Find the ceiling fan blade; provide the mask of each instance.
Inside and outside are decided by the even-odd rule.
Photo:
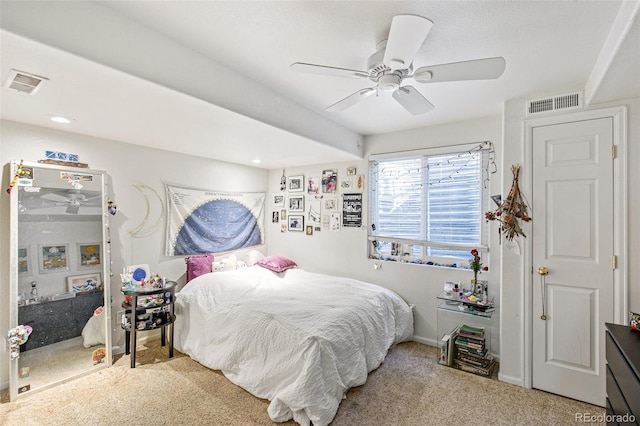
[[[414,115],[419,115],[428,112],[435,107],[419,92],[413,86],[401,86],[392,95],[393,98],[409,112]]]
[[[506,63],[504,57],[495,57],[438,65],[421,67],[414,72],[413,77],[417,82],[424,83],[451,81],[472,80],[495,79],[501,76],[505,69]]]
[[[54,193],[48,193],[40,196],[40,198],[45,200],[63,203],[69,202],[70,198]]]
[[[307,73],[334,76],[350,78],[356,77],[363,78],[368,78],[369,76],[368,72],[364,71],[335,67],[320,65],[297,62],[290,65],[291,71]]]
[[[86,198],[83,200],[85,203],[91,201],[101,198],[101,195],[99,194],[97,195]]]
[[[396,15],[392,20],[391,26],[384,54],[383,63],[393,70],[400,69],[405,69],[409,67],[418,51],[424,42],[429,32],[433,25],[433,22],[423,17],[416,15]]]
[[[354,105],[360,101],[364,99],[377,92],[377,88],[366,88],[358,91],[352,94],[332,105],[325,109],[328,111],[333,112],[339,112],[344,110]]]

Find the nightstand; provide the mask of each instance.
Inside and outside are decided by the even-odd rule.
[[[137,333],[141,331],[161,330],[161,345],[166,347],[167,331],[169,332],[169,358],[173,358],[174,326],[175,317],[174,309],[176,282],[167,280],[163,288],[146,290],[140,289],[133,291],[122,291],[126,298],[122,305],[125,310],[121,325],[126,333],[125,354],[131,354],[131,368],[135,368]]]

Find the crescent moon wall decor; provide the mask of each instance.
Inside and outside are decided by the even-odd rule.
[[[156,231],[161,226],[165,211],[164,208],[164,202],[156,190],[146,185],[138,185],[134,184],[133,186],[141,193],[145,200],[146,210],[146,214],[140,224],[128,232],[133,237],[145,237],[150,235]],[[150,191],[158,201],[158,207],[152,209],[150,199],[145,191]],[[152,211],[158,212],[158,218],[145,229],[149,221]]]

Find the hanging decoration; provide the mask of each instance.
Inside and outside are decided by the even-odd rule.
[[[107,208],[108,212],[112,215],[115,215],[117,212],[117,206],[112,199],[108,198],[107,201]]]
[[[234,193],[187,188],[165,184],[167,197],[167,237],[166,256],[218,253],[263,244],[264,205],[265,193]]]
[[[146,213],[140,224],[128,232],[133,237],[145,237],[150,235],[160,228],[165,212],[164,201],[157,191],[151,187],[146,185],[139,185],[133,184],[133,187],[140,191],[145,200]],[[155,197],[158,202],[156,207],[152,208],[150,199],[145,191],[149,191],[156,196]],[[157,217],[153,223],[146,227],[152,212],[154,212]]]
[[[482,141],[475,147],[468,150],[452,154],[439,155],[433,157],[440,157],[443,159],[438,162],[432,162],[423,166],[413,169],[400,171],[383,169],[375,172],[372,177],[377,183],[378,175],[403,179],[403,174],[421,173],[427,170],[431,167],[441,167],[445,165],[458,165],[458,167],[450,171],[447,175],[437,179],[433,179],[429,182],[429,186],[437,185],[443,182],[453,179],[455,175],[466,169],[478,159],[472,156],[472,154],[485,150],[489,153],[483,163],[484,172],[483,175],[483,186],[487,189],[491,175],[497,173],[497,166],[495,162],[495,150],[492,141]]]
[[[8,331],[7,338],[9,344],[10,356],[11,360],[19,359],[20,355],[20,351],[19,346],[24,344],[26,342],[33,331],[32,327],[28,325],[18,325],[18,326]]]
[[[287,180],[285,174],[285,169],[283,169],[283,172],[280,183],[280,191],[285,191],[286,188],[286,184]]]
[[[12,189],[16,184],[18,180],[21,176],[23,172],[22,168],[23,166],[23,161],[25,160],[20,160],[20,162],[16,170],[16,172],[11,181],[6,191],[10,196]]]
[[[497,220],[500,222],[499,233],[504,235],[507,240],[512,240],[519,235],[527,238],[522,228],[520,222],[529,222],[532,220],[528,213],[528,205],[520,190],[518,182],[520,169],[520,165],[515,165],[511,167],[513,175],[513,181],[511,189],[506,199],[498,206],[496,210],[487,212],[485,216],[488,221]]]

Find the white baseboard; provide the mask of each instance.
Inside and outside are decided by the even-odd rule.
[[[433,339],[429,339],[414,335],[412,339],[413,341],[427,345],[436,347],[438,346],[437,342]]]
[[[524,384],[522,379],[521,378],[505,375],[499,372],[498,375],[498,379],[499,381],[522,387],[524,387]]]

